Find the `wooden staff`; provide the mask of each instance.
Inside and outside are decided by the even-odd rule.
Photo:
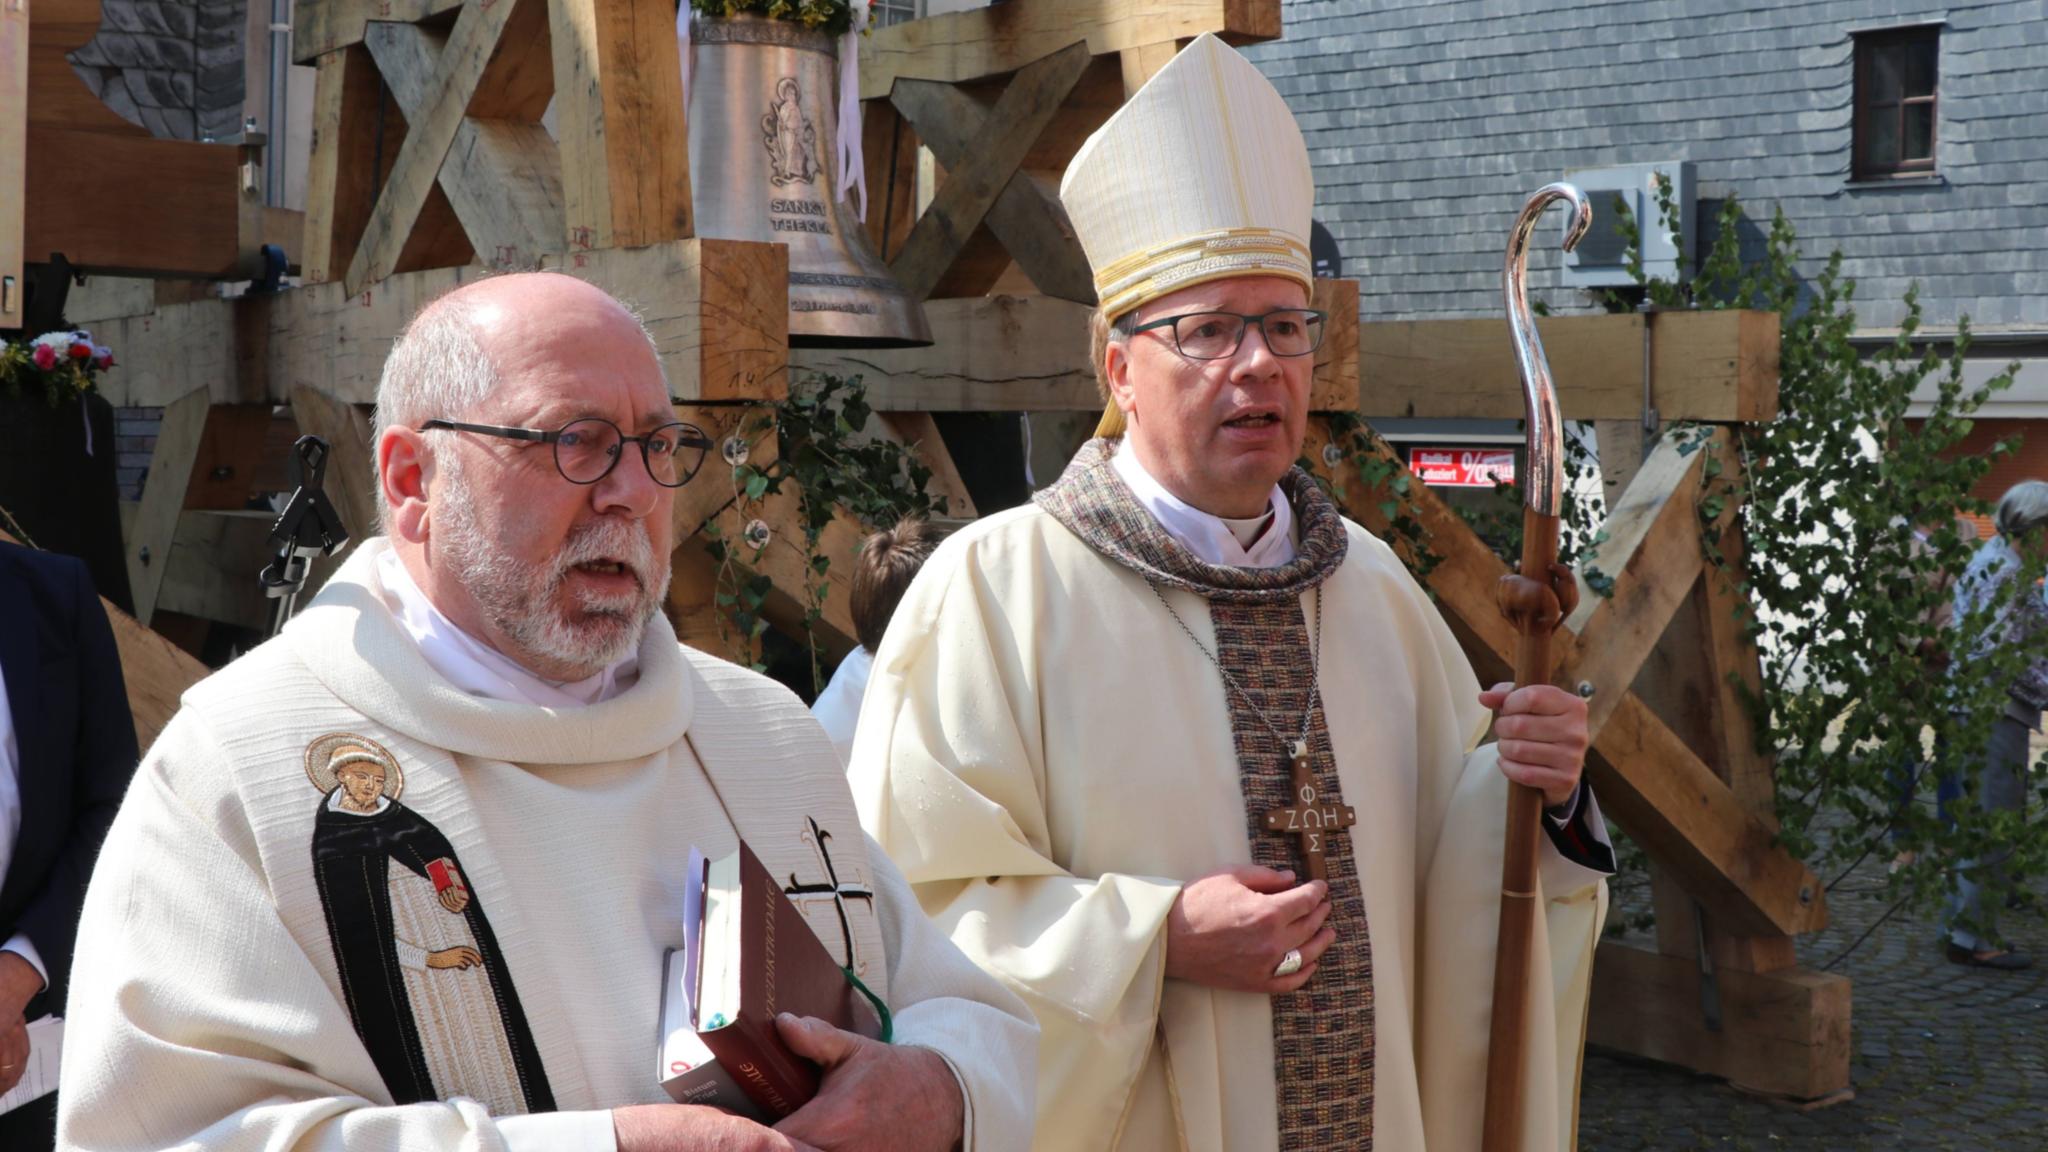
[[[1517,573],[1503,578],[1497,590],[1498,605],[1517,631],[1514,671],[1516,687],[1547,682],[1551,674],[1550,643],[1554,631],[1576,602],[1576,587],[1569,569],[1557,564],[1562,488],[1562,429],[1554,385],[1527,298],[1526,267],[1530,235],[1549,203],[1566,200],[1571,208],[1562,246],[1571,251],[1590,226],[1593,212],[1584,193],[1568,183],[1552,183],[1537,191],[1525,204],[1510,237],[1503,273],[1504,296],[1527,409],[1525,506],[1522,559]],[[1536,897],[1537,846],[1544,799],[1538,789],[1510,783],[1482,1142],[1483,1152],[1522,1152],[1524,1039]]]

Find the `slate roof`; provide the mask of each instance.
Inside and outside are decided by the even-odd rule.
[[[1732,191],[1760,224],[1781,204],[1800,235],[1810,274],[1833,247],[1844,252],[1865,328],[1895,325],[1906,285],[1918,280],[1929,328],[1948,328],[1964,313],[1979,327],[2048,329],[2048,0],[1955,0],[1944,7],[1891,0],[1285,0],[1285,39],[1245,50],[1290,102],[1306,137],[1318,184],[1317,216],[1338,239],[1347,275],[1361,278],[1364,319],[1492,315],[1497,310],[1498,260],[1506,229],[1527,193],[1572,168],[1678,159],[1695,163],[1704,222]],[[1850,189],[1852,31],[1942,19],[1936,186]],[[1557,284],[1556,249],[1540,245],[1532,256],[1532,284]],[[1585,309],[1588,295],[1558,287],[1538,292],[1557,310]]]

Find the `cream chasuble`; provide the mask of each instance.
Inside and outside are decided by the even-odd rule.
[[[863,822],[910,879],[926,909],[967,953],[1025,997],[1041,1023],[1037,1149],[1235,1152],[1309,1146],[1298,1135],[1283,1143],[1281,1069],[1296,1059],[1270,997],[1221,991],[1164,979],[1165,920],[1182,884],[1228,866],[1287,859],[1296,841],[1247,828],[1264,763],[1229,721],[1234,710],[1216,668],[1195,645],[1218,652],[1210,603],[1181,587],[1156,592],[1143,575],[1085,543],[1044,505],[989,516],[945,541],[905,596],[877,658],[849,773]],[[1356,821],[1329,860],[1348,869],[1362,905],[1370,987],[1329,991],[1369,1006],[1371,1145],[1386,1152],[1466,1152],[1478,1148],[1505,796],[1492,747],[1475,748],[1488,725],[1475,677],[1442,619],[1390,549],[1334,512],[1298,473],[1289,483],[1307,552],[1324,522],[1341,535],[1342,561],[1298,600],[1297,623],[1322,611],[1317,772],[1326,793],[1355,809]],[[1591,957],[1606,903],[1600,877],[1545,848],[1541,879],[1548,914],[1540,922],[1530,1022],[1528,1150],[1565,1149],[1572,1129]],[[1054,494],[1085,468],[1111,472],[1098,441],[1083,450]],[[1286,760],[1273,756],[1269,768],[1285,796]],[[1299,623],[1273,641],[1303,643]]]
[[[143,762],[108,836],[85,901],[72,984],[60,1098],[60,1145],[70,1148],[610,1150],[612,1107],[666,1101],[657,1073],[656,1036],[664,950],[682,944],[683,881],[692,845],[715,857],[745,839],[796,899],[817,936],[892,1005],[896,1042],[929,1046],[947,1059],[966,1089],[971,1148],[1023,1148],[1028,1134],[1035,1034],[1020,1004],[932,929],[897,872],[861,833],[838,759],[799,701],[777,684],[681,646],[662,617],[650,621],[633,684],[600,703],[560,708],[475,696],[436,672],[380,592],[373,567],[389,545],[369,539],[281,635],[193,688]]]

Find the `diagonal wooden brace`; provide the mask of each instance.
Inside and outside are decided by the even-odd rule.
[[[1817,930],[1827,922],[1824,895],[1818,878],[1779,845],[1769,824],[1746,809],[1731,788],[1628,687],[1642,661],[1624,667],[1626,656],[1611,667],[1614,684],[1595,693],[1615,697],[1594,732],[1589,772],[1604,807],[1658,861],[1668,866],[1728,930],[1757,935],[1790,935]],[[1403,491],[1368,490],[1358,475],[1334,475],[1322,453],[1332,439],[1327,418],[1313,418],[1304,457],[1320,465],[1346,507],[1374,532],[1385,533],[1404,502],[1410,506],[1437,561],[1427,580],[1448,620],[1474,657],[1482,678],[1507,680],[1515,634],[1496,608],[1495,587],[1508,570],[1463,519],[1411,476],[1385,444],[1364,430],[1346,434],[1366,440],[1356,446],[1391,464],[1408,485]],[[1553,640],[1568,684],[1573,670],[1590,659],[1585,639],[1567,624]],[[1630,603],[1618,579],[1615,601],[1590,610],[1590,618],[1610,611],[1625,621]],[[1646,612],[1671,617],[1660,595]],[[1650,628],[1644,656],[1663,628]],[[1682,474],[1697,477],[1697,461]]]
[[[433,95],[422,115],[409,124],[404,144],[377,200],[343,281],[349,297],[391,274],[462,125],[490,72],[520,63],[533,44],[530,38],[501,52],[505,31],[520,10],[541,9],[546,0],[468,0],[460,10],[431,84]]]
[[[1092,59],[1085,43],[1077,42],[1022,69],[986,116],[986,123],[1001,126],[996,134],[979,139],[972,155],[960,167],[949,167],[947,178],[930,207],[921,216],[890,269],[912,299],[926,299],[1017,176],[1026,156],[1085,72]],[[913,93],[910,102],[920,110],[903,109],[911,117],[930,114]]]
[[[983,221],[1042,294],[1085,304],[1096,302],[1091,272],[1064,209],[1056,197],[1026,170],[1010,176]],[[902,80],[892,90],[891,100],[950,174],[974,165],[982,144],[1000,125],[991,111],[954,86],[934,81]]]
[[[546,103],[530,119],[463,117],[437,179],[481,263],[492,268],[519,269],[536,266],[542,254],[565,248],[560,163],[553,140],[538,119]],[[373,21],[365,36],[366,46],[409,123],[418,123],[427,115],[446,37],[423,26]]]

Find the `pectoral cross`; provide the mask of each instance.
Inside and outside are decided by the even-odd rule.
[[[1326,880],[1325,842],[1328,835],[1356,824],[1355,809],[1347,805],[1323,803],[1315,781],[1307,742],[1297,742],[1292,750],[1292,785],[1296,801],[1295,805],[1266,812],[1264,819],[1265,830],[1297,835],[1299,839],[1309,878]]]

